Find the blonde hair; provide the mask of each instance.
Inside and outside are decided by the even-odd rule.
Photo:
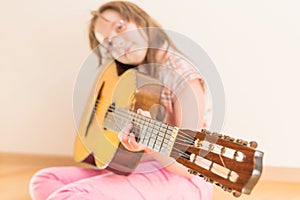
[[[157,59],[163,59],[163,57],[158,58],[156,55],[158,50],[159,49],[150,47],[162,47],[163,45],[167,45],[167,49],[171,48],[176,51],[177,49],[166,33],[158,23],[152,18],[142,9],[135,4],[130,2],[124,1],[111,1],[100,6],[97,10],[92,12],[93,17],[90,22],[89,31],[89,38],[90,48],[95,51],[95,52],[99,58],[99,64],[101,64],[102,58],[100,51],[97,47],[99,43],[94,34],[95,23],[98,17],[106,10],[110,9],[116,11],[127,21],[133,22],[139,27],[145,29],[147,35],[150,48],[147,50],[147,54],[145,58],[144,63],[156,63],[160,61]],[[151,28],[155,28],[155,31],[151,31]]]

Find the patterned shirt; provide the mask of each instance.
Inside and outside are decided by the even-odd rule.
[[[175,125],[175,121],[174,104],[175,99],[178,94],[187,87],[190,81],[198,79],[201,85],[205,95],[205,101],[204,124],[203,128],[207,128],[210,124],[209,117],[208,117],[211,113],[211,109],[206,87],[203,79],[200,74],[190,62],[186,58],[181,55],[177,53],[168,53],[164,60],[165,62],[161,65],[155,66],[159,68],[159,76],[158,78],[163,86],[161,93],[161,105],[163,105],[166,110],[165,115],[164,121],[172,125]]]

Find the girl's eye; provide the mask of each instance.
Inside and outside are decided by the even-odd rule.
[[[125,20],[121,19],[119,22],[118,26],[117,27],[117,32],[120,32],[125,30],[126,29],[126,25]]]
[[[124,24],[120,24],[122,25],[117,26],[117,31],[119,32],[124,30],[125,29],[125,25]]]

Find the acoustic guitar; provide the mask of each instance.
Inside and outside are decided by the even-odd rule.
[[[102,69],[92,89],[84,110],[75,140],[74,151],[74,157],[76,161],[90,163],[102,169],[106,168],[112,170],[116,173],[126,175],[130,174],[135,168],[140,160],[144,152],[130,152],[123,147],[118,138],[118,133],[124,126],[127,121],[131,121],[134,127],[133,131],[138,142],[166,156],[173,158],[179,163],[187,167],[192,174],[202,176],[207,181],[215,184],[221,187],[224,191],[232,192],[234,196],[239,197],[242,193],[246,194],[250,194],[260,177],[262,172],[262,164],[263,152],[256,150],[257,143],[246,141],[203,129],[202,131],[183,130],[155,119],[140,115],[136,113],[137,108],[148,110],[159,104],[160,96],[161,86],[152,79],[144,75],[139,73],[134,69],[128,69],[123,71],[113,62]]]

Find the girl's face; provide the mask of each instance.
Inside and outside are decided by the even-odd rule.
[[[115,59],[124,64],[137,65],[141,64],[145,58],[147,51],[148,43],[146,34],[145,34],[142,29],[136,30],[139,28],[135,23],[131,22],[125,21],[119,13],[113,10],[109,9],[101,13],[101,14],[97,19],[95,25],[94,33],[98,41],[103,48],[112,55]]]

